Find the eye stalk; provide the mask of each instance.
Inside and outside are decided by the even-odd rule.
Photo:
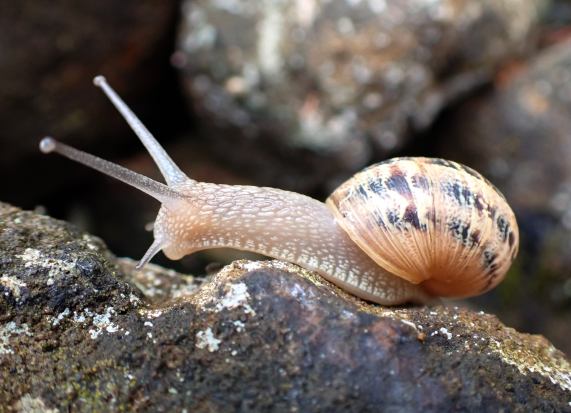
[[[180,183],[186,182],[190,179],[183,173],[166,152],[151,133],[144,125],[107,82],[104,76],[99,75],[95,77],[93,81],[94,85],[100,88],[127,122],[142,142],[156,163],[169,186]]]
[[[115,178],[144,192],[153,197],[164,204],[168,204],[181,198],[180,194],[168,186],[116,164],[66,145],[58,141],[51,137],[46,137],[41,140],[39,145],[40,149],[43,153],[57,153],[63,156],[99,171],[107,175]]]
[[[115,178],[144,192],[158,200],[166,208],[179,204],[184,195],[175,190],[172,186],[193,181],[182,172],[150,132],[111,87],[103,76],[96,76],[93,81],[94,85],[102,89],[104,93],[128,123],[139,138],[155,161],[168,185],[156,181],[118,165],[59,142],[51,137],[44,137],[40,142],[39,147],[42,153],[48,154],[54,152],[99,171],[107,175]],[[139,263],[137,268],[141,268],[157,253],[163,248],[163,242],[155,236],[155,240]]]
[[[46,137],[40,143],[40,150],[45,153],[55,152],[100,171],[133,186],[162,202],[153,230],[155,239],[137,267],[143,267],[160,249],[172,260],[204,249],[229,248],[254,252],[293,263],[317,273],[356,296],[385,305],[394,305],[412,302],[429,303],[436,297],[466,297],[480,294],[494,287],[503,277],[517,253],[519,236],[515,216],[505,200],[485,178],[465,166],[441,159],[429,158],[397,158],[369,167],[344,183],[324,203],[301,194],[265,187],[214,184],[194,181],[184,175],[152,135],[102,77],[98,76],[94,80],[127,121],[150,153],[166,180],[166,185],[107,161]]]

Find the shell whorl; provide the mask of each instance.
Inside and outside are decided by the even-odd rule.
[[[421,283],[425,290],[434,295],[460,297],[480,294],[492,288],[501,281],[517,254],[519,237],[515,215],[500,192],[479,173],[458,163],[435,158],[394,158],[363,170],[344,183],[328,198],[327,203],[334,213],[339,224],[348,234],[371,258],[388,271],[413,283]]]

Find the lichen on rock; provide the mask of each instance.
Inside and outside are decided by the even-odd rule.
[[[0,283],[0,405],[7,411],[169,411],[344,411],[530,411],[565,411],[571,409],[570,362],[544,338],[520,333],[505,327],[494,316],[449,306],[387,308],[366,303],[342,291],[314,273],[282,261],[236,261],[202,283],[153,265],[142,273],[135,272],[133,261],[114,258],[97,238],[85,234],[66,223],[0,204],[0,273],[12,281]]]

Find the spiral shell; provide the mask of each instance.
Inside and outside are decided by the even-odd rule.
[[[502,280],[517,254],[519,234],[515,216],[502,194],[479,173],[461,164],[437,158],[395,158],[364,169],[337,188],[327,201],[339,224],[356,244],[384,269],[415,284],[422,283],[423,288],[431,294],[440,296],[463,297],[480,294],[492,288]]]

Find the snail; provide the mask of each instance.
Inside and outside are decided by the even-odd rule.
[[[324,203],[301,194],[265,187],[227,185],[198,182],[184,174],[152,135],[101,75],[94,80],[126,120],[150,153],[165,179],[166,185],[134,172],[46,137],[39,142],[42,153],[56,152],[129,184],[158,200],[161,204],[154,226],[154,241],[138,264],[139,269],[161,251],[172,260],[200,250],[225,247],[254,252],[293,263],[315,272],[354,295],[384,305],[395,305],[411,302],[430,302],[435,297],[468,297],[486,292],[500,282],[517,254],[519,233],[515,217],[506,200],[494,186],[476,171],[454,162],[435,158],[394,158],[366,168],[339,186]]]

